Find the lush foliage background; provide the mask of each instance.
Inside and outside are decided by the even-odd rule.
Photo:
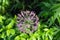
[[[60,0],[0,0],[0,40],[60,40]],[[21,10],[28,10],[36,12],[36,16],[37,14],[39,18],[39,22],[37,31],[33,32],[35,33],[29,34],[23,33],[19,31],[16,25],[17,22],[16,21],[17,16],[15,16],[19,13],[20,13]]]

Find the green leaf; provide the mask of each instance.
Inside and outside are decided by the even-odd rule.
[[[28,38],[28,35],[24,33],[22,33],[21,32],[20,37],[24,38]]]
[[[15,34],[15,30],[14,29],[10,29],[6,31],[7,35],[7,36],[14,35]]]
[[[3,28],[1,28],[0,31],[1,33],[3,30]]]
[[[20,40],[20,36],[17,36],[13,39],[16,40]]]
[[[4,7],[8,5],[9,5],[9,1],[7,0],[3,0],[2,4]]]
[[[28,40],[36,40],[36,38],[34,37],[32,37]]]
[[[12,35],[16,34],[15,33],[15,30],[14,29],[10,29],[11,36]]]
[[[13,21],[15,20],[11,20],[11,22],[5,27],[8,29],[14,28],[13,27],[15,22]]]
[[[21,38],[20,40],[27,40],[25,38]]]
[[[10,34],[10,30],[7,30],[6,32],[7,36],[10,36],[11,32]]]
[[[4,32],[2,32],[1,37],[1,38],[5,38],[6,36]]]
[[[0,15],[0,23],[3,23],[3,20],[7,19],[5,17]]]

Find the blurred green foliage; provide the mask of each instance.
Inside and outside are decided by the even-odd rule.
[[[9,5],[9,0],[0,0],[0,13],[5,13],[7,5],[8,7]]]
[[[0,0],[0,40],[60,40],[60,0]],[[17,24],[16,20],[17,16],[15,16],[19,13],[20,13],[21,10],[28,10],[36,12],[36,15],[38,15],[39,19],[38,29],[33,33],[28,34],[20,32],[16,25]]]

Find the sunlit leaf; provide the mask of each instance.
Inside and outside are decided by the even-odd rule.
[[[14,40],[20,40],[20,36],[16,36]]]
[[[5,38],[6,36],[4,32],[1,34],[1,38]]]
[[[13,21],[15,20],[11,20],[11,21],[6,27],[7,29],[11,29],[13,26],[15,22]]]

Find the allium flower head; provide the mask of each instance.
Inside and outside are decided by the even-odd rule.
[[[38,27],[38,21],[39,19],[38,18],[33,11],[22,11],[20,12],[22,13],[18,14],[17,21],[18,24],[17,25],[20,31],[26,33],[30,33],[36,31]]]

